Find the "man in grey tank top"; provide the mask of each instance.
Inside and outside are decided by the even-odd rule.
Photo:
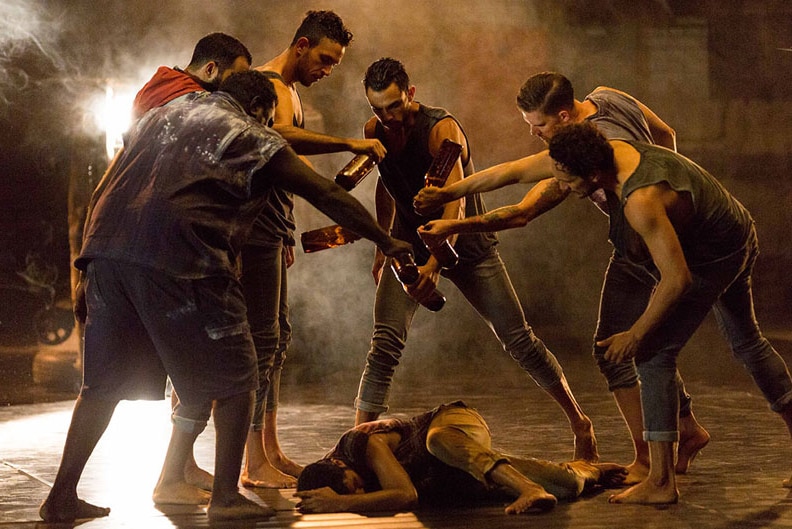
[[[532,134],[548,142],[561,124],[591,122],[609,139],[627,139],[657,144],[676,151],[675,131],[648,107],[628,94],[615,89],[599,86],[581,101],[575,99],[571,81],[557,72],[543,72],[530,77],[521,88],[517,101],[524,119],[530,125]],[[486,215],[447,222],[431,222],[422,229],[423,236],[445,237],[452,233],[483,230],[497,230],[521,226],[560,203],[569,195],[568,190],[562,190],[554,179],[538,173],[535,161],[542,157],[538,155],[499,165],[473,175],[459,184],[441,189],[432,188],[422,191],[416,198],[416,206],[431,208],[435,203],[471,193],[492,190],[510,183],[538,182],[519,204],[496,209]],[[594,347],[594,356],[630,432],[635,454],[626,483],[636,483],[646,477],[649,469],[649,445],[643,438],[643,419],[637,373],[633,362],[614,363],[604,359],[604,348]],[[676,472],[686,473],[691,461],[709,441],[709,434],[697,421],[692,412],[690,395],[686,391],[681,377],[676,376],[679,389],[681,438],[678,449]],[[637,274],[646,276],[645,272],[627,263],[619,253],[614,251],[604,278],[602,299],[606,299],[611,289]],[[626,329],[632,322],[599,319],[596,338]],[[605,213],[609,214],[608,202],[603,190],[597,190],[588,197]],[[644,277],[647,283],[653,282],[652,277]]]

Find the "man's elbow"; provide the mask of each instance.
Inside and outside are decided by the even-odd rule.
[[[686,294],[691,288],[693,284],[693,279],[692,275],[689,270],[686,269],[684,272],[679,274],[674,282],[675,287],[674,289],[678,296],[680,297]]]
[[[408,511],[417,509],[419,505],[417,490],[413,487],[410,491],[404,491],[401,498],[403,503],[403,510]]]

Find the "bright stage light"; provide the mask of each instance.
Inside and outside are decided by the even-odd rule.
[[[112,159],[115,154],[123,144],[123,135],[130,126],[132,104],[136,93],[131,90],[117,89],[111,84],[106,84],[104,98],[99,98],[94,102],[92,113],[94,118],[95,126],[105,134],[105,146],[108,159]]]

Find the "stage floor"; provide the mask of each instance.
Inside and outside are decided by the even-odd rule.
[[[792,528],[792,493],[780,485],[792,473],[790,441],[785,428],[744,374],[703,378],[694,373],[686,378],[698,419],[712,434],[712,441],[693,464],[688,475],[679,477],[680,503],[663,507],[609,505],[607,490],[570,502],[562,502],[550,513],[525,516],[506,516],[500,504],[371,516],[351,514],[302,515],[294,510],[293,490],[244,489],[247,496],[277,509],[276,517],[256,523],[224,523],[221,527],[270,528],[482,528],[540,527],[548,529],[719,528]],[[108,517],[80,523],[81,529],[209,527],[202,508],[155,508],[150,498],[162,462],[170,430],[168,403],[122,402],[87,467],[78,491],[87,501],[113,509]],[[460,397],[481,411],[490,424],[496,446],[512,453],[560,461],[572,456],[572,436],[558,407],[515,367],[506,377],[482,378],[478,373],[462,370],[429,384],[399,380],[391,397],[392,414],[411,414]],[[0,528],[44,528],[37,511],[55,476],[74,401],[41,403],[0,407]],[[288,455],[304,465],[323,455],[353,422],[351,403],[356,387],[356,378],[350,377],[330,388],[306,387],[290,382],[284,386],[279,418],[281,444]],[[628,436],[612,399],[587,359],[580,364],[563,362],[578,399],[594,422],[602,460],[629,463],[632,454]],[[214,444],[212,424],[199,438],[195,455],[203,467],[211,470]],[[718,359],[738,371],[726,354]],[[61,524],[48,527],[71,527],[75,524]]]

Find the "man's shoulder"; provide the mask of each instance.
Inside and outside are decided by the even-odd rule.
[[[266,63],[253,69],[263,74],[271,80],[276,86],[281,85],[285,87],[289,88],[289,84],[288,84],[283,76],[282,71],[275,67],[270,65],[270,63]]]
[[[454,117],[448,110],[443,107],[424,105],[426,104],[418,103],[418,113],[433,119],[442,119],[446,117]]]
[[[587,95],[585,99],[599,103],[604,103],[618,105],[628,104],[632,105],[636,105],[635,100],[632,96],[627,93],[617,89],[604,86],[599,86]]]

